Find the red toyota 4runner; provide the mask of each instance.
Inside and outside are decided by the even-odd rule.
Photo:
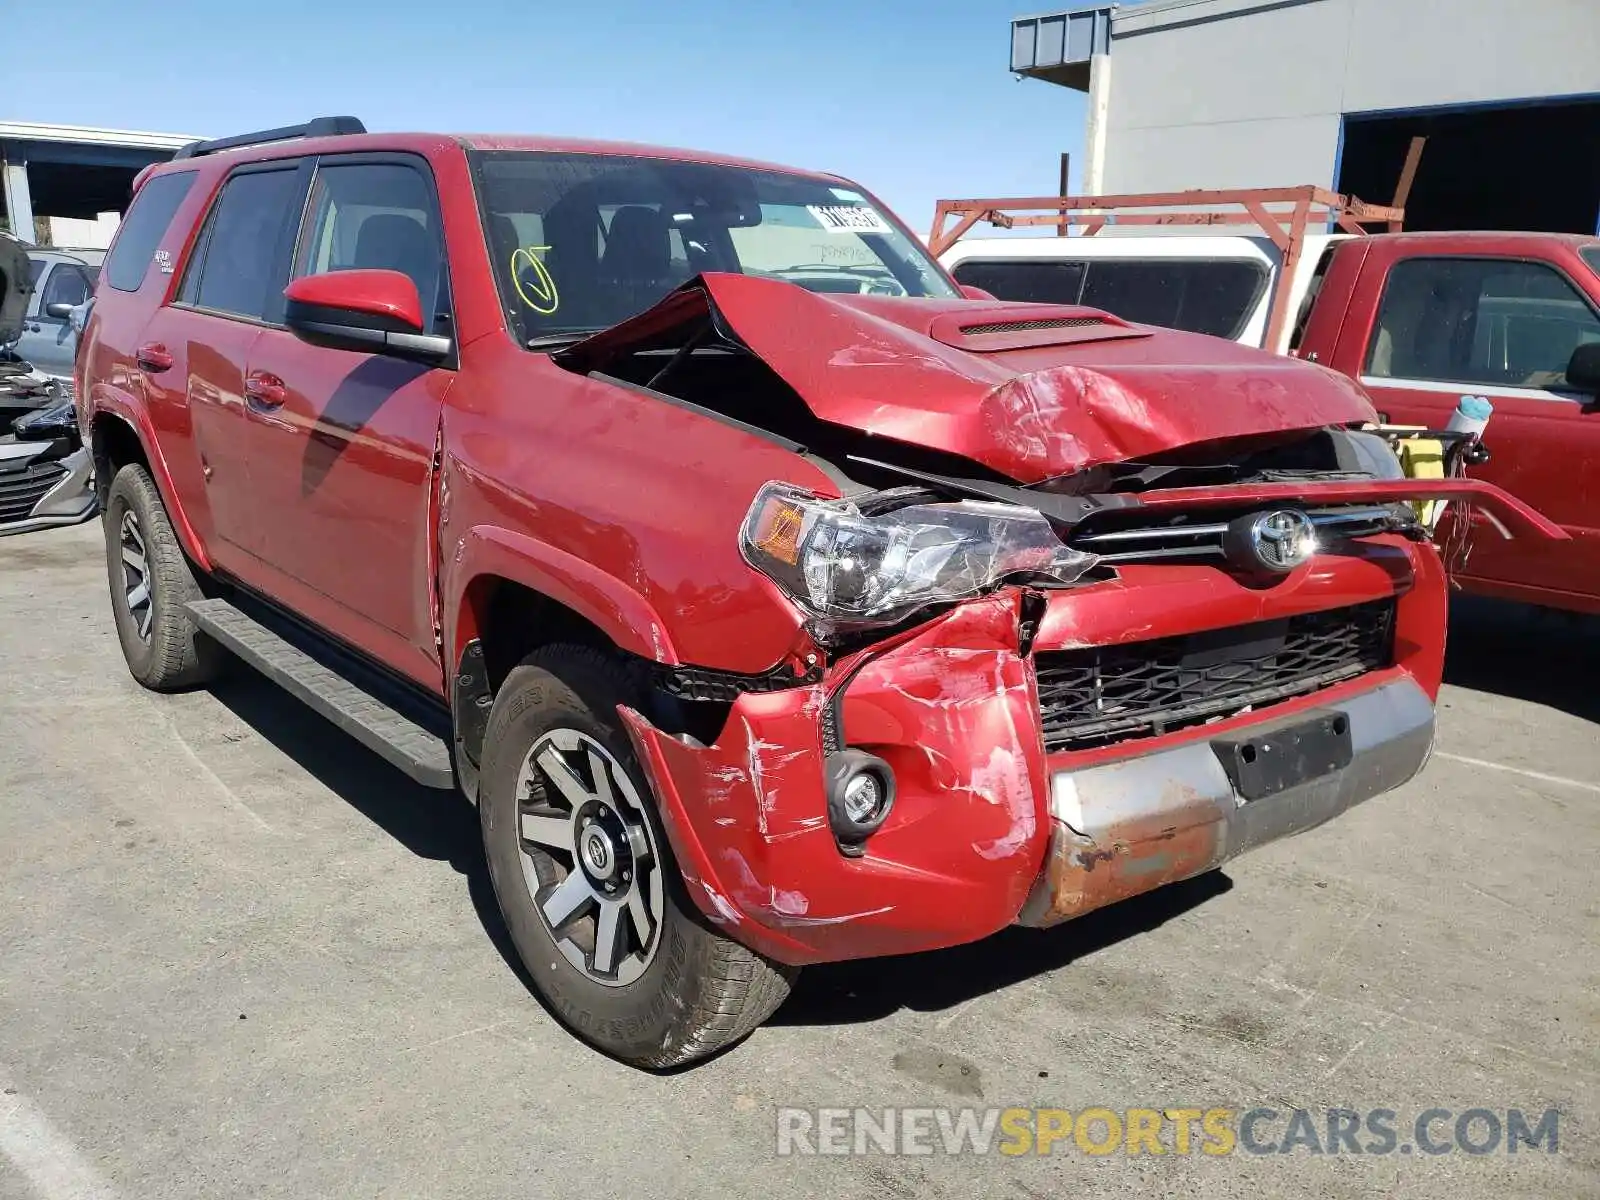
[[[144,175],[108,261],[79,362],[80,421],[98,464],[116,628],[133,676],[155,690],[204,684],[230,650],[426,785],[461,788],[478,803],[488,861],[511,937],[549,1006],[579,1034],[632,1064],[687,1062],[745,1035],[777,1007],[801,964],[952,946],[1018,923],[1042,927],[1213,868],[1243,850],[1313,826],[1412,777],[1428,757],[1444,642],[1445,577],[1407,499],[1447,495],[1489,507],[1513,533],[1550,534],[1538,515],[1479,481],[1404,479],[1357,384],[1324,368],[1078,308],[994,302],[962,293],[899,221],[848,180],[679,151],[525,138],[368,135],[349,117],[196,145]]]

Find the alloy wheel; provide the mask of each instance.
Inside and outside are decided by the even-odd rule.
[[[123,513],[119,535],[123,576],[125,602],[141,641],[150,641],[153,618],[153,600],[145,541],[136,513],[130,508]]]
[[[664,909],[663,863],[643,803],[624,767],[593,737],[571,728],[558,728],[542,734],[525,757],[517,782],[517,805],[524,880],[537,910],[564,957],[589,979],[607,986],[624,986],[638,979],[653,959],[660,943]]]

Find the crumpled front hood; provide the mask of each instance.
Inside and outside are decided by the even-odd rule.
[[[0,347],[8,346],[20,337],[28,296],[28,258],[21,244],[8,235],[0,234]]]
[[[967,457],[1019,482],[1032,483],[1104,463],[1136,459],[1197,442],[1376,420],[1371,403],[1353,382],[1326,369],[1214,338],[1131,324],[1092,309],[986,301],[909,299],[814,293],[782,280],[709,272],[670,295],[655,307],[564,352],[575,365],[601,360],[609,351],[650,338],[709,305],[718,324],[773,369],[822,421]]]

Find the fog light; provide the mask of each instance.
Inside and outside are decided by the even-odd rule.
[[[843,800],[846,813],[853,821],[864,823],[876,816],[883,797],[883,790],[876,776],[868,771],[852,776],[845,786]]]
[[[864,853],[863,843],[882,826],[892,807],[895,793],[893,773],[884,760],[860,750],[844,750],[828,755],[825,766],[829,823],[841,851],[848,856],[858,856]]]

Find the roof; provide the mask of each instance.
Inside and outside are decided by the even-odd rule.
[[[34,246],[30,245],[25,247],[26,252],[31,259],[43,261],[69,262],[84,265],[91,265],[80,255],[69,248]]]
[[[174,134],[67,125],[20,122],[0,122],[0,140],[13,140],[122,147],[135,149],[174,150],[195,139],[195,135]]]
[[[370,150],[408,150],[421,153],[436,152],[445,144],[464,145],[478,151],[536,152],[650,157],[778,172],[840,182],[837,175],[699,150],[593,139],[506,134],[448,134],[417,132],[372,132],[257,142],[160,165],[158,171],[193,169],[199,163],[220,159],[235,161],[314,154],[348,153]]]
[[[1600,235],[1529,231],[1464,230],[1460,231],[1421,231],[1372,234],[1370,238],[1377,240],[1401,238],[1409,244],[1425,247],[1435,244],[1442,247],[1458,247],[1464,242],[1477,242],[1501,244],[1549,245],[1553,241],[1567,243],[1578,249],[1600,244]]]
[[[536,151],[580,154],[625,155],[684,160],[743,168],[814,176],[820,178],[837,178],[826,173],[758,160],[694,149],[605,140],[523,135],[489,134],[462,134],[459,139],[478,150]]]

